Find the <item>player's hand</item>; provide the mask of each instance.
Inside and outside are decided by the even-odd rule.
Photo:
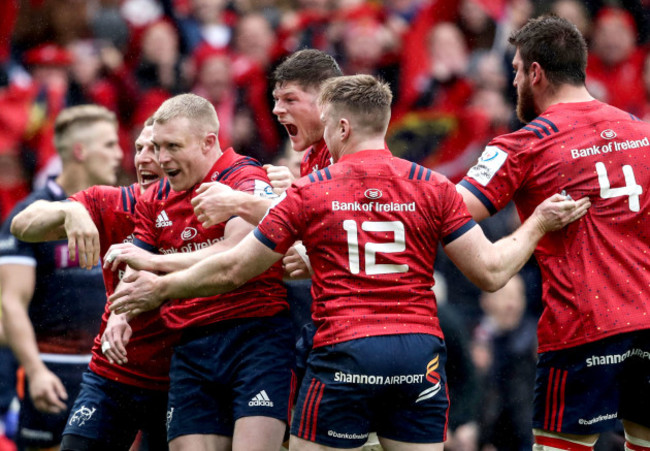
[[[228,186],[217,182],[202,183],[197,190],[197,194],[191,201],[196,216],[204,228],[207,228],[225,221],[236,215],[239,200],[237,196],[237,192]]]
[[[276,194],[280,195],[289,188],[294,180],[294,177],[289,168],[285,166],[278,166],[267,164],[262,167],[266,169],[270,184]]]
[[[64,225],[68,240],[68,245],[69,257],[71,261],[76,260],[78,254],[79,262],[79,266],[86,269],[90,269],[99,262],[100,250],[100,244],[99,233],[96,226],[83,206],[76,202],[72,202],[66,210]]]
[[[30,396],[36,408],[40,411],[53,414],[57,414],[65,410],[67,406],[64,401],[66,401],[68,397],[67,391],[59,378],[46,367],[29,377],[29,388]]]
[[[533,214],[537,222],[538,226],[544,233],[561,229],[561,228],[585,215],[591,205],[589,198],[585,197],[578,200],[574,200],[567,196],[560,194],[555,194],[544,201],[536,208]]]
[[[155,271],[155,255],[130,243],[122,243],[112,245],[107,252],[104,258],[104,269],[110,268],[111,271],[116,271],[121,263],[125,263],[130,267],[137,270]]]
[[[307,279],[311,277],[312,273],[311,265],[309,262],[309,258],[306,253],[306,250],[301,243],[297,243],[290,248],[282,259],[282,263],[285,275],[285,278],[294,279]]]
[[[128,363],[126,346],[131,338],[132,333],[132,329],[128,322],[126,314],[119,314],[111,313],[107,322],[105,330],[101,337],[102,351],[111,364],[116,364],[123,365]]]
[[[159,307],[162,303],[164,299],[159,297],[156,282],[159,277],[150,272],[144,271],[135,271],[122,279],[114,294],[109,297],[110,307],[111,311],[118,314],[126,314],[131,318],[139,314]]]

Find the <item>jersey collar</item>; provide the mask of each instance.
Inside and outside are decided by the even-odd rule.
[[[385,158],[388,157],[392,157],[392,153],[385,147],[382,149],[370,149],[358,151],[354,153],[345,155],[340,158],[338,162],[353,160],[357,160],[365,158],[374,157],[381,157]]]

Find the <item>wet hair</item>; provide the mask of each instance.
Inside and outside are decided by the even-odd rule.
[[[543,68],[550,83],[554,85],[565,83],[573,85],[581,85],[585,83],[588,51],[586,41],[575,25],[563,18],[553,15],[545,15],[530,20],[520,29],[512,33],[509,38],[509,43],[515,46],[519,51],[523,62],[524,70],[528,71],[532,63],[536,62]]]
[[[319,89],[324,81],[333,77],[341,76],[342,72],[338,64],[333,57],[319,50],[311,49],[305,49],[296,52],[291,55],[278,66],[273,73],[273,81],[275,86],[281,86],[287,83],[293,82],[298,84],[302,89],[311,88]]]

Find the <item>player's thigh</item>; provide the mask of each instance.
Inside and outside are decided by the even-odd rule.
[[[237,333],[238,340],[233,340],[231,347],[232,360],[229,365],[232,369],[231,374],[231,388],[233,400],[233,414],[236,421],[246,417],[266,417],[282,421],[286,425],[289,421],[289,413],[292,407],[296,382],[295,371],[294,336],[291,321],[288,315],[260,318],[243,325]]]
[[[177,437],[169,442],[169,447],[170,451],[231,451],[232,441],[230,437],[211,434],[190,434]]]
[[[74,401],[80,391],[82,376],[87,367],[87,362],[79,363],[73,363],[44,360],[49,370],[58,376],[67,391],[68,399],[64,401],[67,409],[57,414],[50,414],[39,411],[33,403],[29,395],[29,382],[25,379],[25,395],[21,402],[19,418],[19,427],[16,441],[23,447],[42,448],[49,448],[59,444]]]
[[[383,437],[398,441],[421,443],[436,443],[443,442],[447,420],[448,402],[443,366],[447,356],[441,339],[430,335],[414,334],[365,338],[314,349],[310,355],[307,372],[301,387],[291,429],[292,435],[307,441],[334,448],[349,448],[363,446],[371,430],[376,430]]]
[[[166,443],[165,421],[167,396],[165,392],[149,390],[112,381],[89,371],[84,374],[81,390],[74,404],[64,432],[64,442],[67,435],[87,438],[108,449],[117,450],[121,449],[128,450],[136,437],[138,430],[148,431],[150,441],[162,444]]]
[[[634,343],[629,351],[629,355],[625,360],[623,364],[623,374],[621,380],[621,394],[620,413],[619,418],[626,420],[639,426],[639,433],[642,434],[650,429],[650,416],[648,413],[648,406],[650,406],[650,330],[635,332],[631,334],[634,338]],[[643,438],[636,435],[639,438]]]
[[[380,437],[379,439],[384,451],[443,451],[444,445],[442,442],[438,443],[424,444],[426,443],[409,443],[403,442],[382,438]]]
[[[289,441],[289,451],[332,451],[344,449],[347,451],[358,451],[362,450],[362,447],[350,448],[339,448],[331,447],[319,444],[306,440],[300,438],[292,434]]]
[[[447,357],[444,342],[439,338],[432,335],[420,334],[405,334],[377,338],[379,348],[376,354],[378,358],[375,368],[385,375],[384,380],[377,383],[378,395],[372,401],[373,425],[379,437],[401,443],[421,444],[431,446],[444,442],[448,422],[449,402],[445,365]]]
[[[249,417],[239,418],[235,423],[232,451],[280,451],[287,426],[286,422],[273,418],[262,416],[253,416]]]
[[[634,347],[633,335],[622,334],[591,343],[562,350],[546,352],[539,355],[537,369],[534,406],[533,428],[550,432],[585,436],[600,433],[614,428],[619,418],[619,406],[621,398],[621,389],[627,383],[624,377],[624,366],[628,354]]]

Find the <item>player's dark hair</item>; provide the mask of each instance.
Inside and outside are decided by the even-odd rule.
[[[331,104],[340,111],[352,113],[359,126],[366,128],[374,133],[385,133],[390,119],[391,111],[392,93],[388,84],[370,75],[356,75],[332,78],[324,82],[318,100],[319,105]]]
[[[292,82],[296,83],[302,88],[312,88],[319,89],[323,82],[328,79],[334,77],[341,76],[342,72],[338,64],[333,57],[319,50],[311,49],[305,49],[296,52],[291,55],[280,64],[275,70],[273,74],[274,85],[279,86]]]
[[[550,83],[554,85],[565,83],[573,85],[581,85],[585,83],[587,62],[587,45],[584,38],[576,26],[567,20],[554,15],[545,15],[530,20],[520,29],[512,33],[509,38],[509,43],[517,47],[523,61],[524,70],[528,71],[532,63],[536,62],[543,68]]]

